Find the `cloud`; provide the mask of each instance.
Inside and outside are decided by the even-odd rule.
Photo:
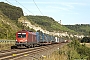
[[[36,2],[34,3],[41,4],[57,4],[68,5],[66,6],[71,5],[87,5],[85,3],[81,3],[71,2]],[[33,0],[32,2],[25,2],[27,1],[23,2],[23,1],[19,3],[29,3],[34,4]]]
[[[62,11],[60,10],[64,11],[68,11],[70,10],[66,7],[62,7],[56,6],[49,6],[47,7],[53,10],[57,10]]]

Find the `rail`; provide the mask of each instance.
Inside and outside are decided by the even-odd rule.
[[[57,49],[59,46],[59,44],[52,44],[54,45],[50,45],[38,47],[26,49],[19,49],[7,50],[3,51],[5,50],[1,51],[0,52],[0,60],[26,60],[26,59],[39,60],[41,58],[43,60],[45,58],[43,57],[48,57],[50,54],[56,50],[57,50]],[[65,45],[63,44],[60,45],[61,47]],[[26,56],[27,56],[27,57],[26,58]]]
[[[10,44],[13,43],[11,44],[15,43],[15,40],[8,40],[2,39],[4,40],[0,40],[0,44]]]

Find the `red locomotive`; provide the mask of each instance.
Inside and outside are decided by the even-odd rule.
[[[36,36],[35,32],[28,31],[26,30],[21,30],[23,31],[18,31],[16,34],[16,41],[15,46],[17,47],[21,47],[22,46],[27,47],[27,48],[31,46],[34,47],[35,44],[37,44]]]

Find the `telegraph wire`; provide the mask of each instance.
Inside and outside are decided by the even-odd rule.
[[[30,11],[20,3],[16,0],[15,1],[22,6],[27,10],[34,15],[35,14]],[[43,14],[37,5],[34,0],[33,1],[34,3],[38,9],[40,13],[44,16]],[[7,0],[4,1],[6,1],[12,5],[14,6],[12,3]],[[24,13],[28,14],[25,12],[24,12]]]
[[[25,16],[25,14],[29,15],[27,13],[23,11]]]
[[[37,5],[34,0],[33,1],[34,3],[42,15],[45,16],[43,14]]]
[[[14,5],[7,0],[4,1],[6,1],[10,4],[14,6]]]
[[[16,0],[15,1],[22,6],[27,10],[34,15],[34,14],[25,7],[20,3]]]

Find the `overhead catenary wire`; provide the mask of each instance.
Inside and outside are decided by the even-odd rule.
[[[27,10],[34,15],[34,13],[33,13],[29,10],[16,0],[15,1],[22,6]]]
[[[16,0],[15,0],[18,4],[22,6],[27,10],[34,15],[34,13],[33,13],[29,10]],[[34,3],[42,15],[45,16],[43,14],[37,5],[34,0],[33,1]],[[4,1],[6,1],[12,5],[14,6],[12,3],[7,0]],[[28,14],[25,12],[24,12],[24,13]]]
[[[10,4],[14,6],[12,3],[7,0],[4,1],[6,1]]]
[[[33,1],[34,3],[42,15],[45,16],[43,14],[37,5],[34,0]]]

